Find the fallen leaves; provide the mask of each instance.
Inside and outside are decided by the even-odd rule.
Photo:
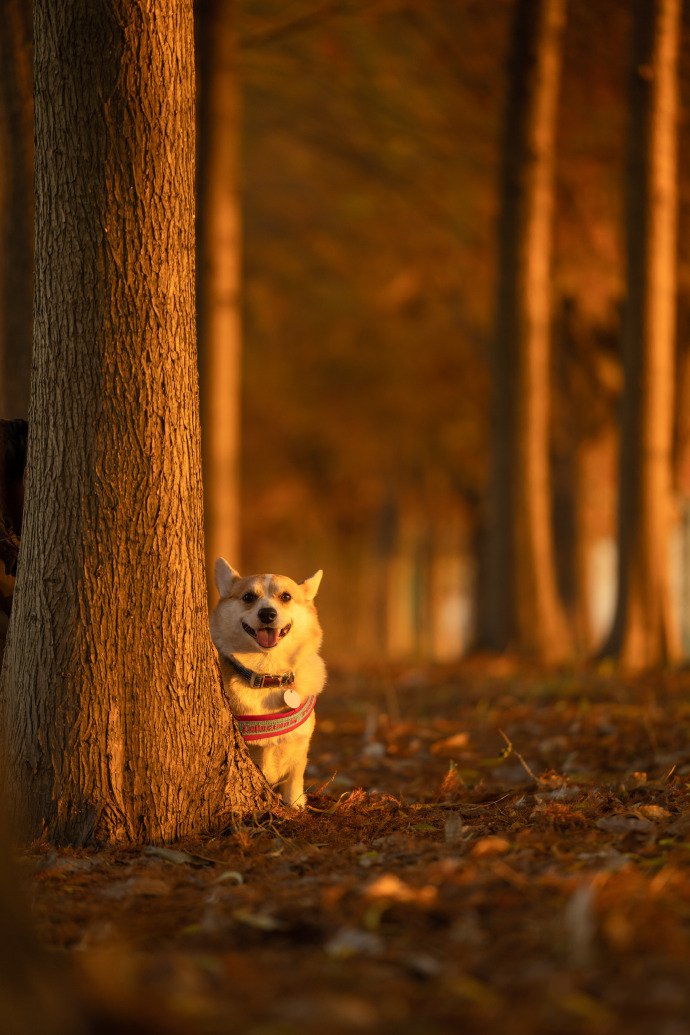
[[[216,861],[209,858],[165,846],[146,846],[143,851],[145,855],[156,857],[162,859],[167,862],[177,865],[189,865],[195,867],[207,867],[216,865]]]
[[[654,823],[650,820],[638,815],[626,815],[621,814],[617,815],[605,816],[596,820],[596,827],[608,833],[619,834],[648,834],[654,831]]]
[[[324,949],[327,955],[343,960],[358,955],[378,956],[384,952],[385,944],[381,936],[369,931],[345,927],[340,929],[326,942]]]
[[[365,887],[363,891],[363,897],[370,899],[383,899],[389,902],[393,902],[413,904],[425,907],[429,906],[436,902],[438,891],[436,887],[429,885],[419,888],[415,888],[408,884],[392,873],[385,873]]]
[[[247,909],[237,909],[233,911],[233,917],[238,923],[243,924],[256,930],[267,933],[271,933],[289,930],[289,925],[267,912],[254,912]]]
[[[502,855],[510,851],[510,842],[502,837],[493,835],[481,838],[474,844],[471,850],[471,854],[476,857],[482,857]]]
[[[143,875],[131,877],[123,881],[118,881],[108,885],[103,893],[106,897],[118,900],[129,899],[135,896],[167,896],[172,890],[171,884],[164,880],[150,876]]]
[[[667,808],[654,804],[643,805],[638,807],[637,813],[644,818],[656,823],[665,821],[672,817],[673,813]]]
[[[538,680],[515,674],[484,679],[474,670],[471,679],[430,674],[395,688],[403,722],[375,706],[368,683],[339,697],[337,676],[323,700],[310,763],[310,807],[298,816],[183,845],[84,852],[36,848],[26,860],[38,929],[45,945],[75,955],[100,972],[99,984],[116,989],[126,981],[132,999],[170,1011],[197,1035],[233,1029],[251,1032],[393,1030],[402,1035],[509,1030],[517,1035],[611,1035],[620,1030],[639,1035],[650,1030],[684,1030],[690,1007],[690,754],[686,742],[688,674],[655,689],[653,708],[645,685],[620,687],[612,676]]]
[[[462,731],[453,735],[434,742],[431,746],[431,751],[436,755],[456,757],[458,752],[464,751],[467,747],[469,742],[469,735],[466,731]]]

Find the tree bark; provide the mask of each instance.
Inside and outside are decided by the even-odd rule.
[[[489,490],[487,550],[484,567],[485,591],[480,613],[479,644],[501,650],[510,645],[522,652],[552,663],[571,655],[571,639],[556,584],[553,543],[549,437],[551,311],[550,284],[555,125],[559,87],[561,43],[565,17],[565,0],[518,0],[515,11],[505,130],[497,318],[493,362],[494,386],[492,467]]]
[[[204,473],[206,552],[209,593],[214,602],[217,596],[213,574],[215,559],[222,554],[232,559],[233,566],[240,567],[239,465],[241,336],[240,293],[241,232],[240,228],[238,152],[240,127],[236,22],[236,6],[233,0],[203,0],[197,5],[200,66],[199,232],[200,265],[198,283],[203,467]]]
[[[33,188],[33,131],[31,6],[21,0],[4,0],[0,22],[0,143],[3,159],[0,175],[0,417],[25,418],[28,412],[31,364],[34,219]]]
[[[608,651],[618,654],[626,667],[643,668],[677,660],[680,655],[680,632],[671,597],[669,543],[672,514],[672,457],[676,284],[678,54],[681,10],[680,0],[637,0],[635,11],[635,31],[631,93],[627,219],[628,287],[624,341],[624,386],[622,407],[619,494],[619,579],[617,611]]]
[[[31,397],[27,495],[19,570],[2,679],[9,787],[16,812],[23,809],[27,833],[61,842],[168,840],[227,824],[231,814],[263,807],[272,800],[262,777],[248,760],[222,694],[217,661],[209,634],[203,557],[202,500],[194,296],[194,72],[192,0],[62,0],[37,0],[35,7],[36,184],[37,206],[34,383]]]

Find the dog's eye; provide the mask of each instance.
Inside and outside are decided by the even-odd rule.
[[[246,603],[250,604],[255,602],[258,598],[256,593],[249,591],[243,595],[242,600]]]
[[[286,591],[287,592],[283,592],[280,596],[280,599],[285,603],[287,603],[291,601],[292,597],[290,593]]]

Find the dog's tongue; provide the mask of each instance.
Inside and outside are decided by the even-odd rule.
[[[278,642],[279,636],[279,630],[275,628],[259,628],[256,633],[258,644],[264,648],[272,648]]]

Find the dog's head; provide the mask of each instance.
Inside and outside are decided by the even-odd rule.
[[[306,647],[317,651],[321,643],[321,631],[314,601],[322,576],[322,570],[300,584],[285,576],[266,574],[241,577],[222,557],[215,562],[215,580],[220,596],[220,600],[211,618],[211,631],[214,644],[221,654],[228,655],[242,653],[273,653],[287,657],[299,652]]]

